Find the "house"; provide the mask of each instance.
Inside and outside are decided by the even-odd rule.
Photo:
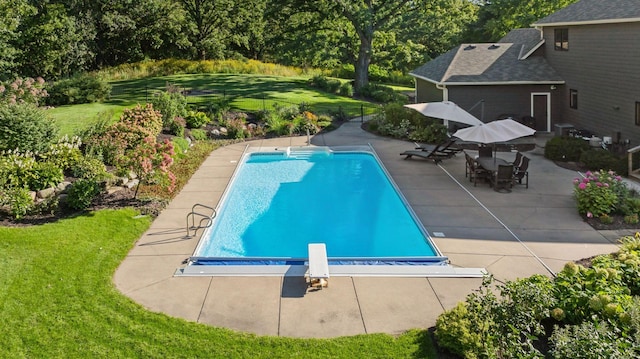
[[[540,131],[552,131],[563,124],[570,124],[579,129],[587,130],[601,137],[609,136],[616,140],[630,139],[633,144],[640,144],[640,0],[580,0],[534,23],[531,28],[513,30],[497,43],[462,44],[411,72],[416,84],[416,102],[427,102],[451,100],[486,122],[510,113],[520,118],[527,115],[534,117],[528,124]]]

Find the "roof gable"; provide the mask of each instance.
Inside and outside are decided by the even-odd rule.
[[[581,0],[566,7],[536,22],[531,26],[557,26],[579,24],[633,22],[640,21],[640,0]]]
[[[511,32],[497,43],[463,44],[412,71],[410,75],[430,82],[446,84],[460,84],[531,83],[563,83],[562,79],[542,56],[524,56],[533,52],[542,42],[540,30],[534,29],[519,29]]]

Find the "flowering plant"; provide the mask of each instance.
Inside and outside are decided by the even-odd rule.
[[[577,203],[578,210],[581,215],[585,215],[590,218],[595,217],[601,217],[602,215],[611,213],[616,207],[621,199],[625,197],[628,191],[626,185],[619,176],[612,171],[607,171],[601,170],[596,172],[586,171],[584,179],[576,178],[573,180],[574,188],[574,193]]]
[[[149,184],[158,184],[166,186],[169,192],[174,191],[176,184],[176,178],[169,168],[173,163],[174,147],[172,143],[166,139],[160,143],[156,142],[155,137],[146,137],[135,149],[129,151],[120,159],[121,163],[121,167],[130,169],[139,177],[140,183]],[[136,190],[136,197],[138,187]]]

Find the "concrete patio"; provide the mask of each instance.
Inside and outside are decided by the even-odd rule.
[[[332,337],[372,333],[398,334],[412,328],[427,328],[433,326],[439,314],[452,307],[480,285],[481,278],[397,277],[332,277],[330,288],[317,291],[307,290],[304,278],[299,276],[239,277],[175,277],[174,273],[193,252],[200,237],[185,238],[186,216],[195,202],[216,207],[246,146],[259,147],[302,146],[307,145],[307,136],[259,140],[230,145],[214,151],[182,190],[139,240],[114,274],[114,283],[120,291],[150,310],[200,323],[263,335],[298,337]],[[347,123],[337,130],[310,138],[313,145],[326,146],[371,144],[439,248],[450,260],[452,267],[482,267],[501,281],[525,277],[538,273],[550,276],[561,269],[566,262],[617,250],[617,239],[634,231],[596,231],[583,221],[577,213],[572,195],[572,181],[578,173],[558,167],[543,157],[544,136],[538,137],[539,147],[525,154],[531,158],[529,189],[517,185],[511,193],[497,193],[484,183],[475,187],[465,177],[465,157],[460,155],[436,165],[431,161],[417,159],[405,160],[398,154],[413,147],[411,143],[375,136],[362,130],[360,120]],[[510,153],[497,153],[509,161],[515,156]]]

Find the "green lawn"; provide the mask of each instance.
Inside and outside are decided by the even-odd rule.
[[[345,97],[329,94],[307,86],[307,78],[299,77],[285,77],[262,75],[236,74],[187,74],[112,82],[112,98],[104,103],[63,106],[48,110],[61,129],[61,133],[70,135],[96,121],[100,112],[113,110],[115,116],[119,116],[125,108],[149,101],[154,94],[165,90],[168,83],[175,85],[183,89],[200,91],[198,96],[188,96],[189,103],[197,107],[205,107],[214,103],[217,99],[226,98],[230,100],[232,108],[247,112],[273,109],[274,103],[283,106],[307,103],[315,113],[330,113],[341,109],[348,114],[355,117],[361,114],[362,108],[366,114],[373,113],[378,107],[374,104]]]
[[[410,358],[435,357],[427,332],[415,330],[397,337],[382,334],[347,337],[327,340],[262,337],[194,323],[150,312],[118,292],[112,284],[113,273],[137,239],[149,227],[150,219],[146,217],[138,218],[134,210],[102,210],[44,225],[21,228],[0,228],[0,357],[57,358],[148,358],[245,357],[356,358]]]

